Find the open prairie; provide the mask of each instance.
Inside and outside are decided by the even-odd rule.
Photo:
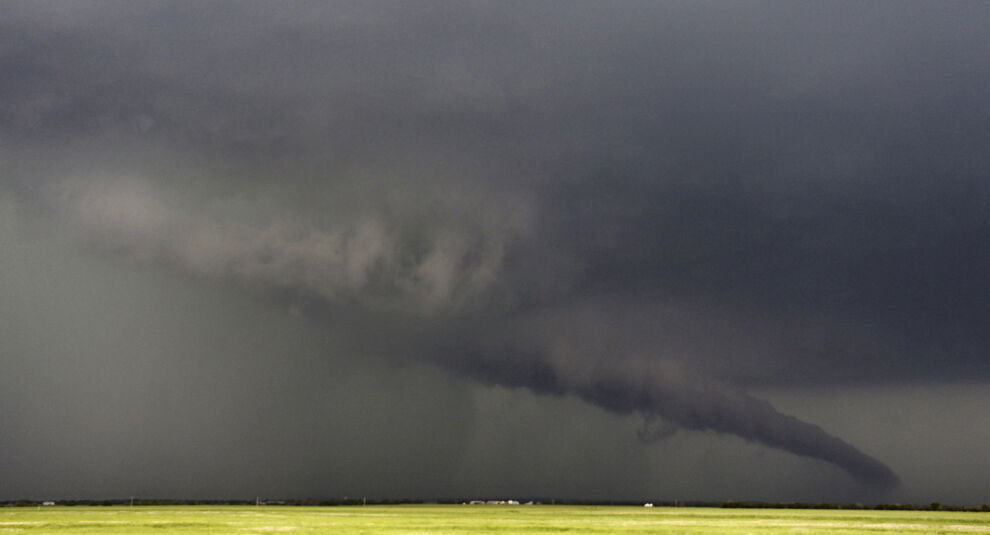
[[[801,510],[631,507],[416,505],[398,506],[278,507],[222,506],[145,507],[53,507],[0,509],[0,533],[47,534],[84,533],[119,534],[170,533],[237,534],[241,535],[280,532],[299,534],[331,533],[338,534],[472,534],[507,533],[520,534],[566,532],[573,534],[638,533],[692,534],[705,533],[748,534],[821,533],[834,534],[888,533],[990,533],[990,513],[972,513],[905,511]]]

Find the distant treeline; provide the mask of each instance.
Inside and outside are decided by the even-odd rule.
[[[977,506],[946,505],[935,502],[927,505],[909,504],[878,504],[874,505],[794,502],[742,502],[728,501],[721,504],[722,508],[762,508],[785,509],[837,509],[860,510],[892,510],[915,511],[933,511],[982,512],[990,512],[990,503]]]
[[[284,500],[260,499],[212,499],[208,500],[192,499],[125,499],[85,500],[57,500],[52,503],[61,506],[177,506],[202,505],[216,505],[303,506],[381,505],[416,504],[427,503],[422,500],[401,499],[397,500],[352,498],[326,499],[306,499]],[[36,500],[15,500],[11,501],[0,502],[0,506],[26,507],[41,506],[45,505],[46,501]]]
[[[183,506],[197,505],[210,506],[225,505],[278,506],[340,506],[426,504],[458,504],[467,503],[474,499],[446,499],[434,500],[412,499],[380,499],[343,497],[327,499],[228,499],[224,500],[160,499],[128,498],[124,499],[43,501],[35,500],[15,500],[0,502],[0,506],[11,507],[37,507],[54,504],[61,506]],[[710,507],[766,509],[819,509],[929,511],[990,512],[990,503],[976,506],[965,506],[941,504],[937,502],[925,505],[911,504],[851,504],[792,502],[727,501],[723,502],[689,501],[654,501],[650,503],[657,507]],[[615,501],[561,500],[542,498],[524,500],[533,505],[553,504],[560,505],[629,506],[642,506],[646,502],[625,500]]]

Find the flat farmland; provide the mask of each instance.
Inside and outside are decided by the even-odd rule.
[[[246,506],[62,507],[58,506],[23,508],[12,507],[0,509],[0,533],[35,534],[145,534],[149,533],[220,534],[269,534],[276,532],[299,534],[331,533],[336,534],[527,534],[565,532],[571,534],[641,533],[680,534],[720,533],[731,534],[780,534],[801,533],[850,534],[873,533],[990,533],[990,513],[908,511],[806,510],[576,506],[398,505],[394,506],[336,506],[332,507]]]

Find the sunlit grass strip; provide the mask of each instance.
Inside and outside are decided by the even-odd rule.
[[[921,511],[802,510],[579,506],[404,505],[400,506],[341,506],[337,507],[241,506],[68,507],[0,508],[0,533],[47,534],[82,533],[120,534],[172,533],[233,534],[266,534],[281,532],[303,535],[321,533],[348,534],[528,534],[558,532],[574,534],[637,533],[697,534],[702,533],[751,534],[816,533],[841,534],[866,533],[990,533],[990,513]]]

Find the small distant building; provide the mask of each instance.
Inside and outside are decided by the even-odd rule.
[[[54,506],[56,502],[52,501],[45,501],[41,503],[44,506]]]
[[[649,502],[644,504],[644,507],[654,507],[654,504]]]
[[[515,500],[510,499],[505,502],[508,505],[517,505],[521,504],[519,502]]]

